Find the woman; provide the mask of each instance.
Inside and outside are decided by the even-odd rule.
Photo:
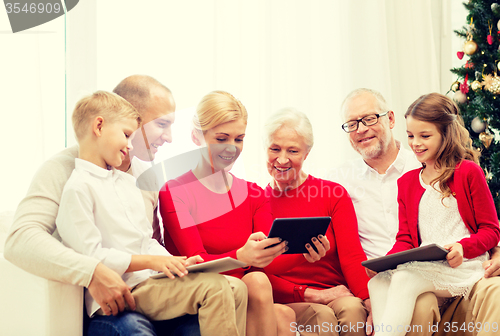
[[[217,259],[228,256],[244,262],[249,266],[258,267],[266,267],[279,255],[287,249],[286,242],[280,242],[278,238],[269,239],[265,236],[269,231],[272,220],[269,203],[262,189],[256,185],[235,177],[229,172],[242,150],[247,120],[247,112],[244,106],[228,92],[215,91],[206,95],[199,104],[193,122],[192,141],[201,148],[201,158],[195,169],[167,183],[166,187],[160,193],[160,208],[165,230],[165,246],[173,255],[199,255],[206,261]],[[271,285],[265,273],[248,269],[239,269],[225,273],[242,279],[248,287],[247,335],[293,335],[289,324],[296,320],[293,310],[283,305],[274,305]],[[307,258],[310,262],[325,254],[328,242],[324,238],[325,248],[318,240],[318,255],[310,248],[310,254],[305,258],[301,255],[279,257],[287,260],[281,268],[286,269],[293,265],[303,263]],[[280,244],[267,249],[264,248],[276,243]]]
[[[351,199],[345,189],[339,184],[313,177],[302,170],[302,166],[313,145],[312,127],[306,115],[294,109],[282,109],[271,116],[265,126],[267,149],[267,167],[272,179],[265,191],[270,200],[273,217],[303,217],[330,216],[332,219],[326,235],[330,243],[330,249],[324,258],[313,264],[302,264],[286,272],[269,276],[273,289],[275,302],[286,304],[296,312],[297,326],[302,326],[300,331],[307,331],[302,335],[319,335],[313,327],[328,322],[330,329],[345,335],[365,335],[365,320],[371,325],[371,309],[367,286],[368,278],[361,264],[366,258],[359,240],[356,217]],[[348,327],[353,325],[361,326],[354,331]],[[368,333],[371,334],[371,329],[367,328]]]

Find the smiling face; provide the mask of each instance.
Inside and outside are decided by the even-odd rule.
[[[357,130],[348,134],[351,145],[357,152],[361,154],[364,160],[367,161],[379,158],[383,156],[387,153],[389,146],[392,141],[392,134],[391,130],[394,126],[394,114],[390,110],[387,115],[380,117],[377,123],[371,126],[366,126],[360,122]],[[367,93],[363,93],[347,102],[345,108],[345,121],[358,120],[368,115],[375,114],[379,114],[386,111],[380,111],[378,102],[374,96]]]
[[[158,89],[152,92],[152,97],[147,108],[142,111],[143,117],[143,123],[140,129],[138,129],[132,143],[134,149],[130,152],[132,156],[135,156],[141,160],[146,161],[153,161],[157,152],[159,147],[166,143],[172,143],[172,135],[171,126],[175,120],[175,103],[171,94],[165,90]]]
[[[201,146],[205,145],[206,147],[202,149],[203,162],[203,166],[212,173],[222,170],[229,171],[240,154],[243,149],[243,141],[245,136],[246,124],[245,120],[241,118],[230,122],[223,123],[210,129],[203,133],[198,130],[193,130],[193,140],[196,144]]]
[[[437,155],[442,143],[442,136],[435,124],[415,119],[411,116],[408,116],[406,120],[408,139],[408,144],[415,154],[418,160],[422,163],[426,163],[426,167],[430,167],[433,168],[436,161]]]
[[[138,126],[137,120],[130,118],[109,122],[103,121],[100,131],[100,136],[98,139],[98,154],[94,163],[105,169],[109,166],[116,168],[120,166],[129,153],[132,148],[131,141],[133,137],[134,131],[136,131]]]
[[[302,174],[303,176],[302,167],[303,163],[309,152],[308,147],[303,138],[293,129],[285,126],[277,130],[271,137],[271,143],[267,151],[267,167],[269,173],[277,184],[286,185],[294,188],[300,185]]]

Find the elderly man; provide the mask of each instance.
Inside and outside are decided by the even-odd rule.
[[[394,139],[392,132],[395,122],[394,112],[388,109],[385,100],[380,93],[369,89],[357,89],[349,94],[344,100],[341,110],[344,123],[342,127],[347,133],[352,146],[362,157],[330,172],[329,179],[341,184],[347,189],[353,201],[358,220],[360,241],[368,259],[385,255],[393,247],[398,229],[397,179],[410,170],[421,167],[412,152],[402,147],[400,142]],[[439,335],[464,335],[468,334],[493,335],[492,323],[499,323],[500,309],[498,305],[500,298],[500,272],[500,248],[496,247],[492,252],[491,260],[484,263],[485,277],[475,285],[468,301],[461,297],[454,300],[441,316],[435,294],[425,293],[418,298],[413,316],[411,331],[406,335],[431,335],[436,331],[439,322]],[[486,328],[469,325],[469,322],[484,324],[489,321],[489,333],[485,332]],[[348,127],[348,123],[355,123],[356,127]]]
[[[111,335],[115,336],[134,335],[156,335],[154,325],[141,315],[128,311],[123,312],[126,304],[134,310],[135,304],[129,288],[118,274],[102,264],[96,259],[78,253],[66,247],[59,241],[55,222],[62,190],[75,165],[74,161],[78,154],[78,147],[74,146],[64,150],[44,163],[35,175],[26,197],[19,204],[5,247],[5,258],[29,272],[45,278],[87,287],[92,296],[104,311],[109,311],[108,305],[115,316],[99,316],[91,320],[88,329],[89,335]],[[171,126],[175,118],[175,104],[171,91],[152,77],[140,75],[135,75],[124,79],[113,91],[128,101],[141,113],[144,122],[141,131],[142,136],[135,136],[133,143],[134,149],[124,161],[120,169],[137,177],[144,169],[134,157],[147,161],[152,161],[158,148],[166,142],[171,142]],[[148,218],[155,228],[155,238],[162,240],[158,227],[157,208],[158,191],[142,191]],[[200,335],[196,319],[188,323],[194,335]],[[164,323],[156,326],[164,328]]]

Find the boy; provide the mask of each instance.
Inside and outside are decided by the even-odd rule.
[[[99,91],[78,101],[72,117],[73,125],[79,145],[79,155],[75,162],[75,169],[64,187],[56,223],[64,244],[83,254],[93,256],[118,273],[132,290],[138,311],[153,320],[166,320],[186,314],[199,314],[201,335],[244,335],[246,310],[246,302],[241,302],[236,305],[229,281],[222,275],[209,273],[187,274],[186,266],[203,260],[198,256],[188,258],[171,256],[152,236],[152,229],[146,217],[142,197],[133,177],[114,168],[119,167],[131,147],[130,141],[141,122],[141,117],[132,105],[117,95],[103,91]],[[86,291],[86,304],[88,316],[105,313]],[[153,270],[163,272],[169,277],[160,279],[150,279]],[[174,273],[180,277],[175,279]]]

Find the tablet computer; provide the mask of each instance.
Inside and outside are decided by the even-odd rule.
[[[434,261],[446,259],[447,252],[449,251],[436,244],[431,244],[429,245],[423,246],[405,251],[385,256],[364,261],[361,265],[376,272],[380,272],[391,269],[396,269],[398,265],[411,261]]]
[[[278,218],[274,220],[268,236],[270,238],[280,237],[284,241],[288,241],[288,250],[284,254],[297,254],[308,253],[308,252],[305,246],[308,242],[315,249],[314,245],[311,241],[312,238],[321,235],[325,235],[328,227],[331,221],[331,217],[304,217],[300,218]],[[276,245],[276,244],[266,247],[269,248]]]
[[[195,272],[212,272],[219,273],[247,266],[246,264],[240,261],[230,257],[227,257],[219,259],[188,266],[186,268],[190,273]],[[150,276],[156,279],[160,278],[167,277],[163,272],[158,272],[160,273]],[[177,276],[174,272],[173,274]]]

